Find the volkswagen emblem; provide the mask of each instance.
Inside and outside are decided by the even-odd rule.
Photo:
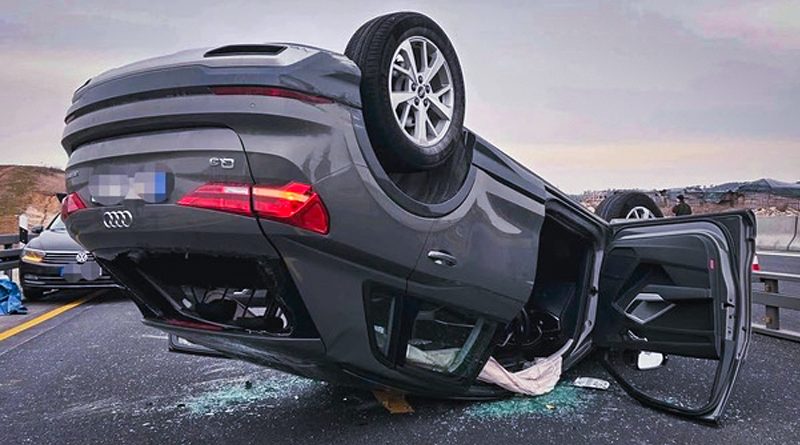
[[[133,221],[133,216],[131,212],[127,210],[117,210],[113,211],[108,211],[103,213],[102,220],[104,226],[108,229],[121,229],[130,227]]]
[[[77,253],[75,259],[78,264],[84,264],[88,259],[88,252],[84,251],[80,251],[82,252]]]

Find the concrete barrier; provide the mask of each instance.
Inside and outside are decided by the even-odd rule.
[[[789,249],[787,250],[798,252],[800,252],[800,217],[798,217],[798,221],[796,227],[796,231],[795,236],[791,243],[790,242]]]
[[[757,235],[756,242],[758,250],[770,250],[779,251],[796,250],[800,251],[800,240],[798,240],[798,216],[774,216],[770,217],[757,217]]]

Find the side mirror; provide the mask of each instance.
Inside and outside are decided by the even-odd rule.
[[[36,226],[35,226],[30,229],[30,233],[35,234],[40,234],[44,231],[44,227],[42,225],[38,225]]]
[[[644,351],[627,351],[625,355],[625,362],[632,368],[642,371],[656,369],[666,364],[667,360],[667,356],[660,352]]]

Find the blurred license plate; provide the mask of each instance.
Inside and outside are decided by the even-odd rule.
[[[136,173],[132,175],[122,174],[96,174],[91,177],[89,183],[89,190],[93,201],[103,205],[116,205],[125,200],[142,200],[149,203],[160,203],[167,200],[172,184],[172,175],[162,171],[146,171]]]
[[[68,264],[62,267],[59,274],[64,279],[69,282],[75,282],[81,280],[94,281],[102,275],[102,269],[95,261],[90,261],[83,264]]]

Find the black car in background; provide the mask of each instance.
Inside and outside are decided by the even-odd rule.
[[[25,246],[20,267],[20,281],[22,285],[23,294],[27,300],[37,300],[54,291],[61,290],[95,288],[116,288],[120,287],[96,262],[93,255],[85,250],[69,236],[60,216],[56,216],[51,222],[47,228]]]

